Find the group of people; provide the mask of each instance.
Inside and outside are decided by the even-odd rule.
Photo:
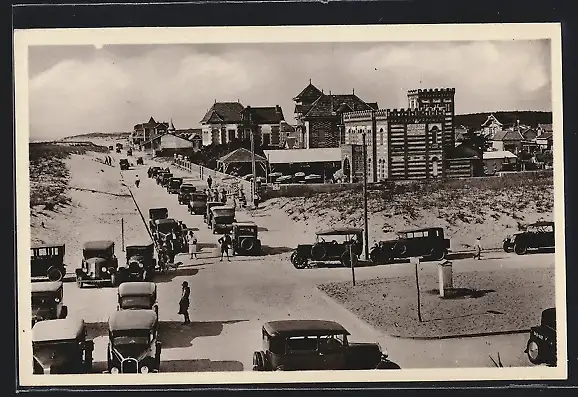
[[[105,155],[104,164],[107,165],[112,166],[112,157],[107,155],[106,157]]]

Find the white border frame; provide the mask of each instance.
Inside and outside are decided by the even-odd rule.
[[[284,372],[216,372],[106,375],[102,374],[74,375],[32,375],[31,334],[28,329],[18,329],[19,386],[52,386],[190,385],[271,383],[376,382],[501,380],[550,380],[567,379],[567,354],[565,264],[564,169],[563,152],[561,23],[538,23],[532,24],[399,25],[276,27],[137,28],[69,29],[48,29],[16,30],[14,34],[14,60],[16,132],[16,180],[18,255],[18,324],[30,324],[30,268],[28,264],[30,245],[30,226],[28,152],[29,135],[28,62],[28,46],[35,45],[179,44],[188,43],[345,42],[473,41],[480,40],[526,40],[551,39],[552,99],[554,138],[554,178],[556,237],[555,270],[558,337],[558,366],[553,368],[544,367],[512,368],[406,369],[399,371],[330,371]]]

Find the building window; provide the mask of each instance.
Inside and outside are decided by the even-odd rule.
[[[233,129],[229,129],[228,132],[228,141],[230,142],[234,140],[235,138],[235,132],[237,132]]]
[[[380,144],[383,145],[384,143],[384,132],[382,127],[380,130]]]
[[[268,133],[263,133],[262,136],[263,141],[262,142],[263,146],[269,146],[271,142],[270,138],[270,134]]]

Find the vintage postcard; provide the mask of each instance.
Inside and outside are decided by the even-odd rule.
[[[68,29],[14,31],[18,224],[18,363],[20,386],[215,384],[567,379],[566,351],[561,24]]]

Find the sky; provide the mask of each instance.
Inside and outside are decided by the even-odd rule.
[[[293,124],[294,97],[311,82],[326,93],[345,94],[353,92],[366,102],[378,102],[380,108],[406,108],[408,89],[455,87],[456,114],[498,111],[523,110],[552,111],[550,40],[528,41],[511,40],[506,41],[445,42],[313,43],[220,44],[67,46],[29,46],[29,74],[30,140],[46,140],[92,132],[110,132],[131,131],[135,124],[148,121],[151,116],[158,121],[172,121],[177,129],[200,127],[200,121],[215,101],[239,101],[245,106],[281,106],[286,120]]]

